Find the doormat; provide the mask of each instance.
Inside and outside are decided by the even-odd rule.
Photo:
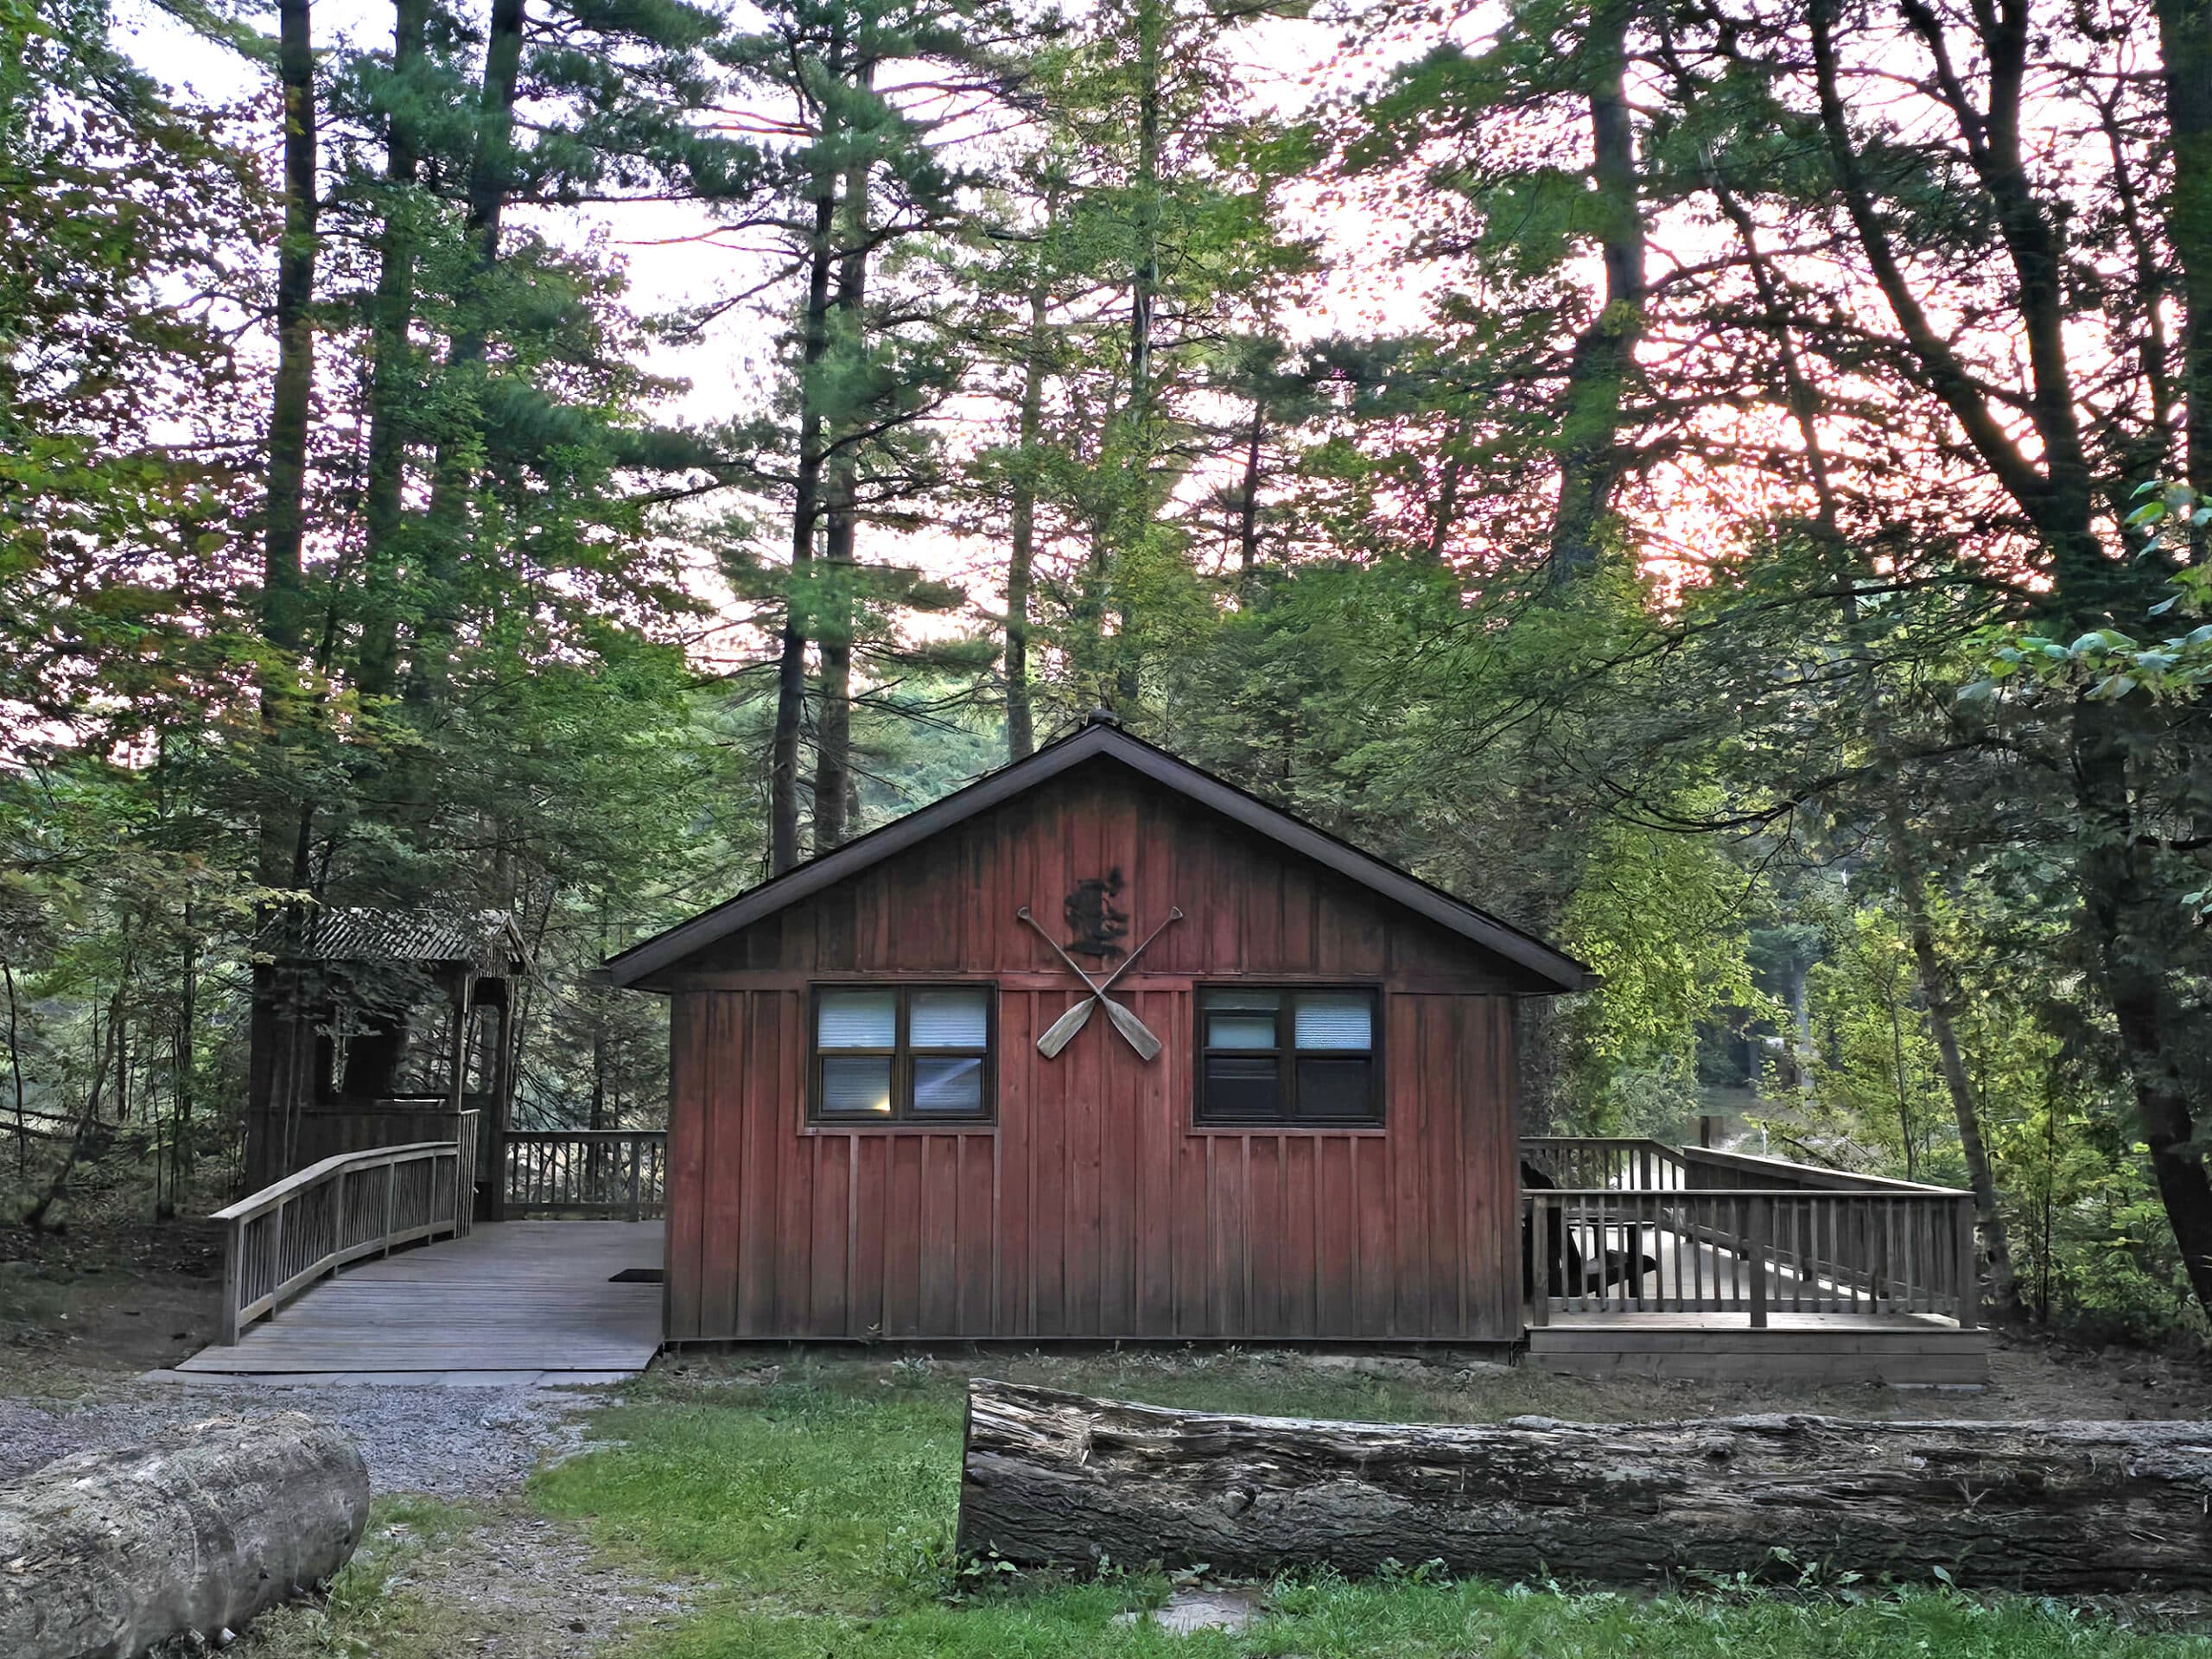
[[[609,1283],[663,1283],[664,1279],[664,1270],[660,1268],[635,1267],[623,1269],[610,1276]]]

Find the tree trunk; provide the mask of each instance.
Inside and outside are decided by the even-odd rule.
[[[358,1548],[368,1516],[369,1480],[361,1455],[345,1436],[297,1413],[253,1421],[210,1421],[141,1447],[66,1457],[0,1490],[0,1650],[16,1659],[79,1659],[87,1655],[137,1656],[168,1638],[193,1635],[212,1639],[335,1574]]]
[[[83,1154],[86,1134],[98,1121],[107,1079],[120,1053],[120,1035],[124,1025],[123,1012],[132,971],[131,957],[125,954],[116,991],[108,1005],[107,1033],[98,1045],[93,1071],[88,1084],[85,1103],[75,1122],[67,1152],[41,1196],[23,1217],[23,1224],[34,1232],[42,1231],[53,1206],[61,1200]],[[94,1030],[99,1032],[96,1011]]]
[[[852,582],[856,556],[858,463],[850,430],[865,425],[872,411],[839,410],[839,423],[849,429],[825,470],[823,561],[826,580],[819,635],[821,689],[812,807],[813,850],[817,855],[842,844],[848,836],[848,798],[851,789],[851,656],[856,607]],[[834,303],[847,349],[864,354],[866,338],[865,297],[869,261],[869,167],[864,154],[848,171],[844,181],[836,293]],[[855,78],[855,89],[866,96],[873,88],[874,62],[864,52]]]
[[[1624,468],[1619,448],[1625,385],[1642,332],[1645,284],[1645,238],[1637,188],[1636,142],[1624,77],[1633,0],[1602,0],[1591,12],[1585,43],[1595,185],[1605,226],[1601,240],[1605,283],[1603,308],[1578,337],[1568,371],[1560,491],[1551,537],[1550,567],[1554,580],[1567,579],[1588,569],[1597,558],[1599,530]]]
[[[1263,400],[1255,393],[1253,398],[1252,418],[1248,431],[1239,499],[1239,594],[1249,597],[1258,563],[1258,496],[1262,478],[1266,407]]]
[[[264,893],[296,887],[313,805],[289,791],[276,759],[292,741],[301,717],[300,656],[307,640],[308,616],[302,558],[305,486],[314,375],[313,303],[317,231],[316,117],[310,0],[280,0],[277,64],[283,111],[283,226],[277,261],[275,315],[277,352],[269,435],[259,626],[269,655],[260,683],[260,735],[268,756],[257,834],[256,879]],[[257,1000],[250,1019],[254,1046],[264,1045],[277,1015]],[[274,1108],[270,1098],[256,1091],[249,1098],[249,1115],[265,1117]],[[251,1073],[256,1084],[271,1073],[270,1067],[256,1065]],[[274,912],[264,899],[260,920]]]
[[[0,957],[0,980],[3,980],[8,1005],[8,1039],[12,1077],[17,1170],[19,1177],[27,1171],[29,1135],[20,1047],[19,1000],[10,963]]]
[[[2193,1293],[2202,1306],[2212,1310],[2212,1185],[2196,1137],[2190,1088],[2180,1068],[2188,1022],[2148,952],[2150,940],[2136,918],[2147,902],[2172,902],[2142,868],[2126,778],[2126,760],[2114,725],[2120,715],[2112,703],[2082,701],[2076,705],[2074,750],[2077,798],[2083,803],[2085,849],[2082,855],[2082,885],[2088,931],[2096,946],[2097,978],[2113,1017],[2133,1090],[2139,1129]]]
[[[2182,360],[2187,441],[2185,476],[2201,496],[2212,497],[2212,0],[2160,0],[2158,10],[2173,178],[2167,213],[2168,236],[2183,276]]]
[[[1034,751],[1033,706],[1028,659],[1038,480],[1037,476],[1050,302],[1044,245],[1040,238],[1029,295],[1029,316],[1019,421],[1019,448],[1010,514],[1010,544],[1006,598],[1007,609],[1004,656],[1009,760],[1021,760]],[[1047,236],[1058,217],[1058,192],[1047,188],[1044,224]]]
[[[274,317],[278,357],[272,392],[264,524],[264,572],[259,620],[263,635],[276,658],[264,702],[271,736],[282,741],[289,706],[296,699],[296,658],[308,638],[308,614],[302,557],[304,530],[304,493],[314,372],[313,304],[317,233],[316,113],[309,0],[280,0],[277,63],[283,111],[283,227],[278,254]],[[262,855],[263,881],[270,887],[285,886],[293,865],[293,814],[288,802],[265,821]]]
[[[1803,1415],[1772,1415],[1641,1425],[1578,1425],[1522,1417],[1500,1427],[1392,1426],[1183,1413],[979,1380],[969,1389],[958,1541],[963,1554],[1031,1565],[1160,1564],[1243,1575],[1327,1566],[1354,1574],[1438,1560],[1452,1574],[1631,1582],[1702,1574],[1797,1577],[1802,1564],[1923,1580],[1942,1569],[1960,1583],[2061,1592],[2212,1586],[2202,1509],[2212,1463],[2203,1425],[2186,1423],[1855,1422]]]
[[[407,108],[412,92],[409,81],[424,60],[429,0],[397,0],[394,11],[393,108],[388,117],[386,177],[391,191],[382,232],[378,272],[372,310],[372,356],[367,467],[363,507],[365,610],[359,654],[359,691],[365,696],[386,696],[397,683],[398,638],[397,543],[404,518],[406,415],[404,407],[411,392],[410,330],[413,321],[416,241],[411,192],[418,174],[419,155]]]
[[[817,372],[827,347],[836,198],[836,174],[817,159],[808,293],[803,321],[800,424],[794,486],[790,588],[779,660],[778,697],[771,752],[771,874],[781,874],[800,861],[799,808],[800,748],[805,699],[805,659],[811,626],[806,597],[822,505],[823,416]],[[833,137],[826,121],[817,148],[826,154]]]
[[[497,266],[504,208],[513,185],[513,124],[526,22],[526,0],[493,0],[477,115],[478,129],[467,179],[464,238],[472,257],[460,323],[448,350],[446,373],[474,376],[485,362],[489,334],[483,289]],[[435,459],[422,562],[424,613],[415,642],[406,695],[422,718],[432,717],[446,699],[459,621],[455,578],[467,538],[467,498],[474,479],[466,457],[473,447],[466,432],[442,443]]]
[[[2000,1319],[2016,1318],[2021,1311],[2005,1224],[1999,1208],[1993,1172],[1981,1128],[1979,1104],[1965,1065],[1952,1015],[1956,988],[1937,951],[1925,893],[1909,839],[1910,831],[1903,811],[1892,798],[1888,810],[1892,861],[1929,1025],[1937,1046],[1941,1068],[1953,1106],[1984,1244],[1990,1302]]]
[[[1139,50],[1138,127],[1139,150],[1136,167],[1135,245],[1130,303],[1128,415],[1141,433],[1148,429],[1152,397],[1152,350],[1160,271],[1160,182],[1161,142],[1161,57],[1166,22],[1162,0],[1138,0],[1135,23]]]

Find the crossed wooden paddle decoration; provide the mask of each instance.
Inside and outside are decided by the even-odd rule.
[[[1147,1063],[1158,1055],[1162,1045],[1131,1009],[1110,998],[1106,993],[1167,926],[1185,915],[1179,907],[1172,907],[1166,918],[1102,981],[1094,980],[1042,926],[1026,906],[1017,912],[1018,919],[1029,925],[1090,989],[1090,995],[1071,1007],[1038,1038],[1037,1047],[1046,1058],[1055,1058],[1088,1022],[1094,1007],[1103,1005],[1111,1024]]]

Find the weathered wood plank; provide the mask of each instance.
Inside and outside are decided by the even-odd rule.
[[[663,1296],[659,1284],[610,1282],[619,1270],[664,1266],[665,1230],[659,1222],[518,1222],[479,1224],[470,1236],[357,1267],[312,1290],[232,1347],[213,1347],[181,1363],[181,1370],[240,1375],[339,1371],[610,1371],[642,1370],[660,1346]]]

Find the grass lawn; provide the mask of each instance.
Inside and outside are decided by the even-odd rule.
[[[932,1368],[825,1363],[789,1369],[766,1383],[721,1372],[649,1380],[596,1420],[601,1445],[537,1477],[531,1494],[543,1511],[582,1522],[601,1545],[702,1584],[694,1615],[636,1650],[657,1659],[1045,1659],[1045,1656],[1379,1656],[1576,1659],[1580,1656],[2212,1656],[2212,1640],[2123,1630],[2101,1616],[2021,1599],[1974,1599],[1939,1590],[1797,1597],[1733,1591],[1655,1597],[1479,1582],[1432,1582],[1418,1571],[1388,1582],[1354,1584],[1328,1578],[1264,1586],[1263,1617],[1243,1631],[1177,1637],[1115,1615],[1161,1602],[1171,1586],[1138,1563],[1087,1582],[960,1571],[950,1548],[957,1509],[963,1379]],[[1529,1391],[1556,1386],[1510,1373],[1473,1389],[1232,1360],[1175,1366],[1130,1361],[991,1367],[999,1374],[1174,1406],[1405,1421],[1491,1418],[1537,1408]]]

